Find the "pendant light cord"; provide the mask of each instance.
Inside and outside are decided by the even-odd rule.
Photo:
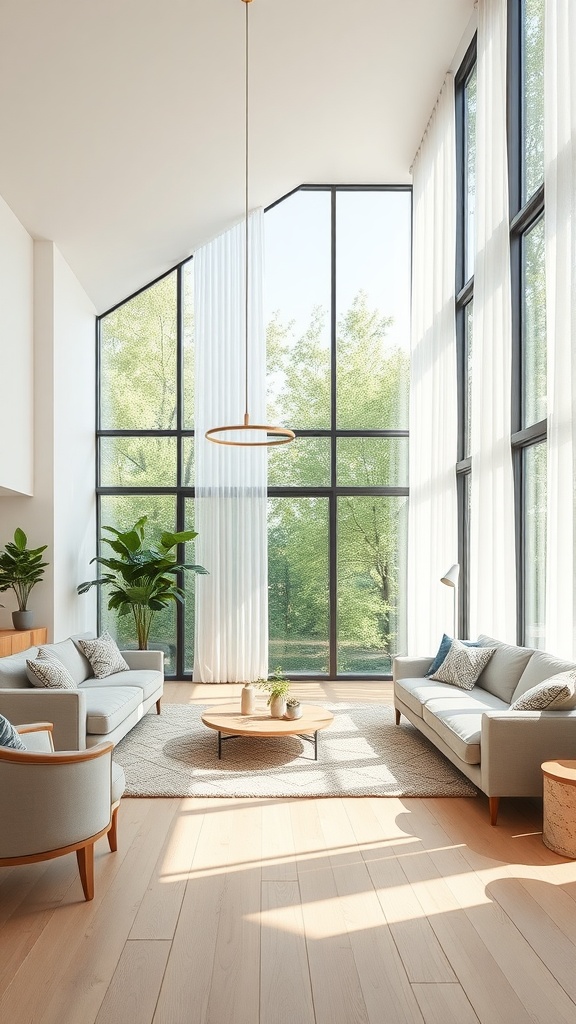
[[[248,339],[249,317],[249,289],[248,266],[249,251],[248,234],[249,199],[249,49],[248,10],[250,0],[244,0],[245,6],[245,406],[244,423],[248,424]]]

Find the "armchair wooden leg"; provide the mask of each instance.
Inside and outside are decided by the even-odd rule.
[[[91,901],[94,897],[94,841],[76,850],[78,866],[83,890],[86,901]]]
[[[395,708],[395,724],[398,725],[400,724],[401,714],[400,710],[397,708]]]
[[[117,820],[119,805],[118,805],[113,809],[110,828],[108,832],[108,840],[110,849],[113,853],[117,851]]]
[[[157,714],[160,715],[161,713],[161,698],[156,701],[156,706]]]
[[[500,798],[498,797],[489,797],[489,798],[490,825],[495,826],[497,822]]]

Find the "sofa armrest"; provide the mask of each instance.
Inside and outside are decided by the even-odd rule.
[[[155,670],[163,673],[164,669],[164,652],[157,650],[129,650],[120,652],[131,669]]]
[[[433,661],[434,655],[423,657],[397,656],[393,658],[392,672],[394,680],[405,678],[418,678],[425,675]]]
[[[80,690],[63,690],[31,688],[10,688],[0,689],[0,713],[14,723],[44,721],[53,723],[53,742],[56,750],[84,750],[86,746],[86,695]]]
[[[481,737],[481,767],[482,789],[489,796],[542,796],[541,764],[547,760],[576,758],[576,711],[489,711],[482,714]]]

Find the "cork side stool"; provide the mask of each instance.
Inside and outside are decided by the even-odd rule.
[[[564,857],[576,859],[576,760],[559,760],[542,763],[543,781],[543,842],[548,848]]]

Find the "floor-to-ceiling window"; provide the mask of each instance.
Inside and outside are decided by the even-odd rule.
[[[513,408],[512,441],[515,472],[518,579],[518,632],[520,640],[530,647],[545,647],[546,508],[547,405],[545,252],[544,243],[544,0],[509,0],[509,54],[508,63],[509,119],[509,175],[511,230],[510,238],[513,328]]]
[[[291,673],[338,675],[389,674],[392,656],[405,648],[406,537],[408,481],[408,416],[411,193],[408,189],[312,187],[299,189],[269,210],[265,219],[269,413],[271,421],[285,422],[298,432],[297,442],[272,454],[269,463],[270,662]]]
[[[456,326],[458,382],[458,460],[456,468],[458,488],[459,530],[458,546],[460,567],[459,606],[459,636],[468,636],[471,473],[472,371],[473,306],[475,239],[474,222],[476,187],[476,88],[477,84],[476,43],[475,39],[467,51],[455,81],[457,168],[457,199],[458,203],[456,265]]]
[[[393,655],[404,650],[407,499],[411,194],[408,188],[305,187],[274,205],[266,212],[266,303],[269,422],[280,422],[297,430],[297,441],[269,452],[269,600],[270,666],[294,675],[387,675]],[[193,260],[188,261],[99,318],[98,524],[124,528],[147,514],[152,536],[163,529],[188,529],[194,526],[194,393]],[[194,643],[194,576],[185,579],[186,604],[156,616],[150,643],[165,650],[167,675],[186,677],[192,672]],[[101,598],[100,622],[129,646],[133,636],[130,618],[119,619],[107,610],[105,593]],[[181,553],[193,561],[193,550]]]

